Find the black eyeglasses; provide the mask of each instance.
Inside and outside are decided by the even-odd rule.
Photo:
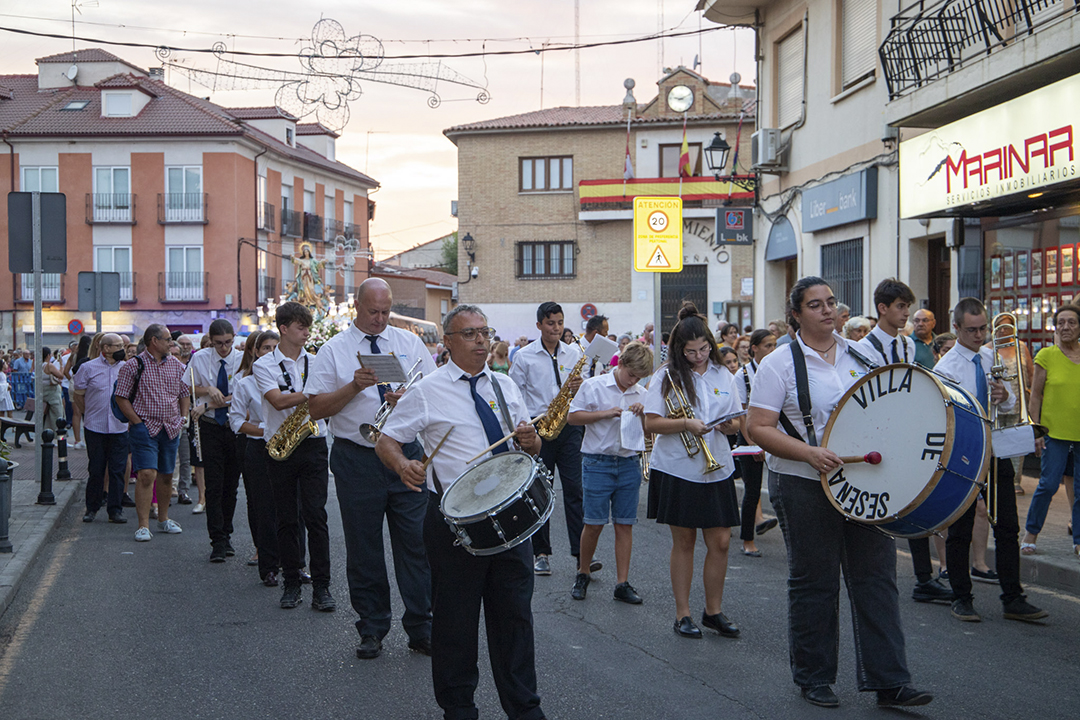
[[[461,331],[447,332],[443,336],[456,335],[461,335],[464,340],[470,342],[475,340],[478,334],[482,335],[484,339],[490,339],[496,332],[494,328],[490,327],[484,327],[480,328],[467,328]]]

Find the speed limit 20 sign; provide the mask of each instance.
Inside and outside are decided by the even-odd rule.
[[[678,272],[682,270],[682,199],[675,197],[637,197],[634,202],[634,268],[640,272]]]

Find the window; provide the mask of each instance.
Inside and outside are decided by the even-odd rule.
[[[877,47],[877,3],[872,0],[840,0],[842,29],[841,36],[841,67],[842,87],[846,89],[874,73],[876,67]]]
[[[295,147],[294,140],[294,132],[295,132],[293,128],[285,128],[285,143],[291,147]]]
[[[576,243],[572,241],[557,241],[553,242],[519,242],[516,247],[516,278],[555,278],[576,276]]]
[[[681,143],[677,144],[659,145],[661,177],[666,178],[679,178],[679,161],[681,154]],[[691,172],[692,176],[701,176],[702,148],[702,143],[688,143]]]
[[[68,102],[63,108],[62,106],[61,111],[75,111],[84,110],[89,104],[90,100],[75,100]]]
[[[59,192],[58,185],[58,168],[54,167],[25,167],[21,169],[23,173],[21,188],[23,192]]]
[[[543,158],[519,158],[519,192],[557,192],[573,190],[573,157],[545,157]]]
[[[105,115],[111,117],[132,117],[133,98],[131,93],[103,93]]]
[[[836,296],[838,301],[847,304],[850,308],[852,317],[863,314],[863,240],[859,238],[822,246],[821,251],[821,276],[826,280]]]
[[[779,126],[783,128],[795,123],[801,117],[804,91],[803,44],[803,29],[801,26],[777,43],[777,77],[778,81],[777,104],[777,118]]]
[[[131,246],[95,246],[94,251],[94,270],[98,272],[115,272],[120,273],[120,301],[134,301],[134,277],[131,271]]]
[[[132,222],[132,196],[130,192],[130,167],[96,167],[94,177],[94,222]]]
[[[165,222],[201,222],[203,218],[203,195],[201,182],[202,170],[200,166],[166,167]]]
[[[203,261],[201,246],[167,246],[165,282],[165,300],[178,301],[200,301],[205,299],[204,294]]]

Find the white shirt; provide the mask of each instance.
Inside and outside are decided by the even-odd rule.
[[[958,342],[938,361],[934,368],[934,372],[944,376],[956,383],[971,394],[972,398],[978,401],[976,386],[976,367],[973,361],[975,353]],[[988,373],[993,365],[993,352],[989,346],[983,345],[979,351],[983,372]],[[1017,400],[1010,388],[1008,383],[1004,383],[1009,396],[998,406],[999,412],[1007,414],[1014,410]],[[987,382],[988,393],[992,390],[988,377]],[[985,414],[988,408],[983,408]]]
[[[849,342],[834,332],[833,337],[837,344],[835,366],[828,363],[802,341],[801,334],[797,334],[797,341],[802,348],[806,361],[812,416],[815,431],[819,444],[830,416],[847,389],[868,373],[868,368],[847,351]],[[807,436],[798,402],[793,358],[790,343],[775,350],[760,363],[752,388],[750,406],[784,413],[805,442]],[[774,472],[802,477],[815,481],[820,481],[820,474],[807,463],[781,458],[766,452],[766,465]]]
[[[741,367],[735,375],[735,383],[741,404],[745,408],[747,405],[748,399],[747,384],[749,381],[750,387],[750,391],[752,394],[752,386],[759,365],[752,358],[747,364]]]
[[[885,365],[892,363],[892,352],[893,342],[896,341],[897,356],[901,362],[914,363],[916,350],[913,338],[898,333],[896,337],[891,336],[881,328],[880,324],[874,327],[867,335],[855,343],[855,349],[876,364]],[[876,338],[881,344],[883,352],[879,351],[873,344],[871,337]]]
[[[733,472],[734,464],[727,436],[717,431],[712,431],[703,436],[712,455],[721,465],[721,469],[708,473],[703,472],[707,463],[701,450],[693,457],[689,457],[678,433],[668,434],[656,434],[650,459],[650,466],[690,482],[708,483],[726,480]],[[708,423],[721,416],[742,410],[735,384],[735,378],[726,367],[711,364],[703,375],[693,373],[697,400],[693,406],[694,417]],[[667,372],[666,367],[661,367],[650,380],[645,403],[645,412],[665,417],[668,413],[662,392],[663,380]]]
[[[193,374],[193,381],[196,386],[217,388],[217,379],[222,360],[224,360],[227,375],[228,389],[223,395],[231,395],[235,389],[233,379],[243,358],[243,353],[235,348],[223,359],[213,348],[207,348],[206,352],[195,353],[189,362],[186,378],[191,383]],[[209,403],[209,395],[203,395],[196,399],[196,406]],[[209,418],[213,418],[213,410],[206,413]]]
[[[234,388],[232,401],[229,408],[229,424],[234,433],[239,434],[241,426],[246,422],[263,428],[262,404],[256,377],[251,373],[236,381]]]
[[[357,353],[372,354],[371,342],[365,338],[367,334],[351,323],[348,328],[327,341],[320,349],[313,362],[306,392],[309,397],[334,391],[352,382],[354,373],[359,367]],[[382,403],[377,386],[370,386],[359,393],[336,414],[329,419],[329,428],[335,437],[343,438],[366,447],[374,447],[360,435],[359,426],[363,423],[373,423],[376,414]],[[388,325],[377,337],[376,344],[382,354],[394,353],[406,374],[420,360],[418,371],[426,375],[435,371],[436,366],[421,339],[412,332]]]
[[[614,374],[605,374],[584,380],[571,403],[569,412],[606,410],[617,407],[623,409],[623,416],[630,415],[626,421],[641,423],[640,419],[629,412],[628,407],[634,403],[644,403],[646,390],[635,383],[624,392],[619,389]],[[644,449],[644,438],[633,447],[624,447],[622,441],[622,418],[607,418],[585,425],[585,431],[581,449],[582,453],[629,457]]]
[[[542,339],[537,339],[520,350],[516,355],[508,375],[518,386],[524,398],[530,417],[546,413],[550,402],[559,393],[560,385],[556,380],[552,357],[543,346]],[[565,344],[560,341],[556,355],[559,368],[559,378],[563,384],[582,355],[578,347]]]
[[[446,435],[450,428],[455,428],[429,466],[427,480],[429,490],[435,490],[434,479],[436,475],[444,493],[469,466],[468,460],[489,444],[470,390],[470,383],[461,377],[466,374],[452,360],[417,382],[402,398],[383,428],[383,434],[401,443],[408,443],[417,435],[430,453]],[[508,407],[508,412],[514,425],[530,419],[521,392],[510,378],[485,367],[477,384],[477,392],[492,408],[505,436],[514,428],[507,428],[491,382],[499,382]],[[477,460],[475,464],[489,457],[489,452]]]
[[[262,416],[264,420],[264,437],[268,442],[276,434],[282,423],[295,411],[296,405],[281,411],[274,408],[265,397],[266,393],[276,389],[284,393],[295,392],[303,392],[314,362],[315,356],[302,349],[295,362],[283,354],[278,347],[274,351],[258,359],[253,366],[254,375],[257,379],[258,391],[262,397]],[[319,429],[318,436],[325,436],[326,432],[325,420],[318,420],[317,424]],[[286,383],[281,368],[282,364],[288,373],[292,384]]]

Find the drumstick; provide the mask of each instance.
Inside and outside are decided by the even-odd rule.
[[[863,456],[841,456],[840,459],[843,463],[854,463],[865,462],[872,465],[878,464],[882,461],[882,457],[880,453],[876,451],[872,451]]]
[[[423,470],[426,472],[434,457],[439,451],[452,432],[455,426],[451,426],[451,427],[434,449],[429,456],[426,457],[423,462]]]
[[[516,434],[516,427],[515,430],[486,448],[474,457],[467,461],[466,465],[470,464],[501,444],[511,439]],[[535,423],[542,418],[546,416],[547,413],[543,413],[527,421],[530,425]]]

